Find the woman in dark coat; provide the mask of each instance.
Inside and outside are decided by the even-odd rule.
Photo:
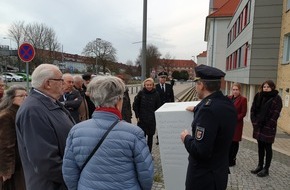
[[[280,115],[282,107],[282,100],[278,93],[277,89],[275,91],[276,86],[272,80],[268,80],[263,83],[260,88],[260,92],[257,93],[254,98],[251,109],[251,119],[253,127],[253,138],[257,139],[258,143],[258,150],[259,160],[257,168],[251,171],[251,173],[256,174],[260,177],[264,177],[269,175],[269,168],[271,163],[272,157],[272,145],[274,142],[277,126],[277,121]],[[264,166],[264,162],[265,152],[266,154],[266,161]]]
[[[152,151],[153,135],[155,134],[156,126],[155,114],[154,112],[160,107],[161,101],[160,103],[160,98],[158,92],[155,90],[154,85],[154,80],[151,78],[147,78],[144,82],[144,88],[140,91],[138,93],[135,97],[134,99],[133,108],[138,123],[137,124],[144,132],[146,137],[147,136],[148,136],[147,143],[149,147],[150,152]]]
[[[246,115],[247,111],[247,99],[243,96],[241,94],[241,85],[238,83],[234,83],[232,87],[232,95],[228,96],[229,98],[233,103],[237,111],[237,124],[235,127],[235,131],[230,149],[229,154],[229,166],[233,166],[236,165],[236,156],[238,152],[239,148],[239,142],[240,142],[242,138],[243,126],[243,119]]]
[[[19,155],[17,143],[15,124],[15,119],[17,111],[19,107],[24,101],[27,96],[27,93],[25,88],[19,85],[14,85],[9,88],[5,93],[0,104],[0,153],[1,157],[0,158],[0,179],[3,183],[2,186],[2,190],[25,190],[25,183],[23,171],[21,161]]]

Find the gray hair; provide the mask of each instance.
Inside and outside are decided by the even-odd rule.
[[[123,96],[125,89],[125,85],[123,81],[119,78],[114,76],[97,76],[92,79],[92,80],[88,85],[87,92],[89,93],[90,97],[90,98],[97,108],[98,107],[115,107],[115,106],[119,100],[123,98]]]
[[[11,107],[13,104],[13,100],[15,96],[16,91],[19,90],[25,90],[26,92],[26,88],[20,85],[12,85],[11,87],[4,92],[4,96],[2,98],[0,105],[0,110],[4,110],[3,109]]]
[[[73,76],[74,82],[84,81],[83,80],[83,79],[81,75],[75,75]]]
[[[74,77],[73,76],[73,75],[69,73],[65,73],[62,75],[62,79],[64,79],[68,76]]]
[[[34,88],[38,88],[42,86],[45,80],[49,79],[54,77],[55,75],[54,69],[60,70],[59,69],[57,66],[50,64],[41,64],[36,68],[32,74],[31,78],[32,78],[31,82],[31,86]]]

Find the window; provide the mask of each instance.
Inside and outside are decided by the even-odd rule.
[[[290,33],[284,36],[284,46],[283,55],[283,59],[282,64],[288,64],[290,61]]]
[[[243,28],[247,25],[248,11],[248,6],[246,6],[244,10],[244,15],[243,13],[244,16],[244,18],[243,21],[244,19]]]
[[[240,68],[241,66],[241,48],[239,48],[237,52],[237,68]]]
[[[240,62],[239,67],[244,67],[245,59],[245,54],[247,50],[246,45],[243,45],[240,49]]]
[[[228,47],[233,42],[242,31],[245,27],[250,21],[250,12],[251,0],[249,0],[247,4],[242,11],[233,25],[228,34],[227,43]],[[290,3],[290,0],[288,0],[289,1]]]
[[[236,69],[237,67],[237,51],[235,52],[233,58],[234,56],[233,63],[233,69]]]
[[[232,55],[230,55],[229,58],[229,70],[233,69],[232,68]]]
[[[251,1],[249,1],[246,7],[247,7],[247,25],[250,21],[250,17],[251,7]]]
[[[245,47],[244,60],[244,66],[247,67],[247,63],[248,53],[248,48],[249,44],[247,42],[244,47]]]

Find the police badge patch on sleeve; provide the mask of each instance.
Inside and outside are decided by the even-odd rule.
[[[202,140],[204,136],[205,130],[206,129],[198,126],[196,127],[195,136],[196,140]]]

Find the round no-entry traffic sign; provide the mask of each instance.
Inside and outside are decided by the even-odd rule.
[[[33,46],[31,44],[27,43],[23,43],[19,48],[18,50],[18,54],[20,58],[23,62],[28,62],[32,61],[35,55],[35,50]]]

